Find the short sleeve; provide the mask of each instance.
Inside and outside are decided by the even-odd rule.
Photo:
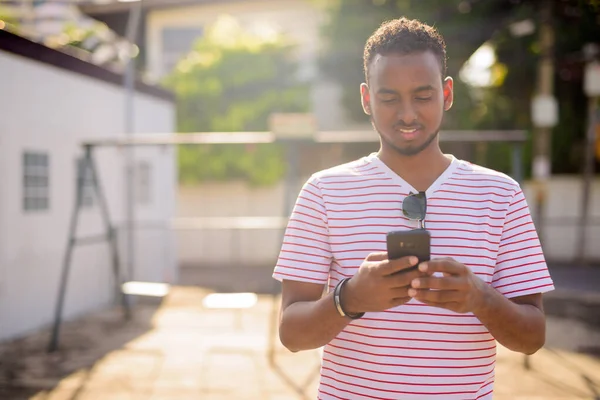
[[[554,285],[549,273],[538,235],[532,220],[528,204],[522,190],[518,188],[510,203],[504,222],[494,274],[491,285],[502,294],[509,298],[550,291],[554,289]]]
[[[318,179],[313,176],[304,184],[299,194],[286,228],[281,250],[272,277],[280,281],[286,279],[321,284],[327,284],[332,257],[327,224],[327,214],[319,184]]]

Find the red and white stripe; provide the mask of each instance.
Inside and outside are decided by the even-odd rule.
[[[368,313],[362,318],[352,322],[324,348],[319,395],[321,399],[492,399],[497,342],[473,314],[459,314],[412,300],[405,305],[379,313]],[[331,290],[341,278],[352,276],[369,253],[386,250],[386,233],[392,230],[416,229],[416,222],[406,219],[401,212],[403,198],[416,190],[394,173],[373,154],[354,162],[316,173],[303,187],[289,221],[279,259],[273,275],[278,280],[288,279],[325,285]],[[478,276],[508,298],[553,290],[553,286],[525,198],[518,184],[506,175],[453,158],[451,165],[427,191],[426,227],[431,233],[431,258],[451,257],[471,268]]]

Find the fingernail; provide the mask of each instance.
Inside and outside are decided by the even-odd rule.
[[[428,263],[421,263],[418,268],[421,272],[426,272],[428,267],[427,264]]]
[[[409,259],[409,263],[412,265],[414,265],[418,263],[418,258],[416,257],[410,257]]]
[[[411,282],[411,286],[416,288],[420,286],[420,283],[419,279],[415,279]]]
[[[409,289],[408,291],[408,295],[411,297],[415,297],[417,293],[418,292],[414,289]]]

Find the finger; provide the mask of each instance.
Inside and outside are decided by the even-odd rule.
[[[461,309],[460,304],[457,302],[451,302],[443,303],[427,301],[420,301],[424,304],[434,307],[443,308],[451,311],[460,312],[464,312]]]
[[[423,302],[427,301],[428,302],[444,303],[457,302],[461,299],[462,295],[461,291],[455,290],[439,290],[417,289],[412,288],[408,290],[408,295],[416,299]]]
[[[388,256],[387,252],[372,252],[374,253],[370,253],[366,258],[366,261],[382,261],[387,259],[389,257]]]
[[[386,277],[389,281],[390,285],[394,288],[406,287],[406,288],[410,287],[412,282],[416,279],[420,278],[423,274],[417,269],[412,269],[410,270],[404,270],[392,275]]]
[[[408,293],[409,288],[410,289],[409,285],[404,287],[398,287],[391,290],[391,295],[392,295],[394,299],[405,298],[411,299],[409,298],[411,298]]]
[[[421,263],[418,267],[420,271],[428,274],[432,274],[438,272],[453,275],[463,275],[466,271],[466,266],[460,263],[450,259],[434,259]]]
[[[405,296],[394,297],[390,303],[390,308],[396,307],[404,304],[411,300],[411,297],[407,295]]]
[[[456,290],[463,289],[466,283],[464,278],[456,276],[450,276],[446,277],[417,277],[411,281],[411,287],[421,289],[428,289],[451,290]]]
[[[412,267],[416,266],[418,262],[418,258],[413,256],[409,256],[407,257],[403,257],[398,259],[390,260],[384,267],[383,265],[382,271],[383,275],[390,275],[404,270]]]

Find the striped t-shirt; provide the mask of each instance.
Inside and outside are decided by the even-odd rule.
[[[381,312],[366,313],[364,317],[353,321],[324,348],[318,399],[492,399],[497,342],[473,314],[459,314],[445,309],[428,306],[413,299],[404,305]],[[356,161],[316,173],[303,186],[289,221],[280,255],[273,274],[274,278],[325,284],[331,291],[342,277],[352,277],[369,253],[386,251],[386,233],[392,230],[415,229],[418,222],[409,220],[402,213],[402,200],[410,193],[418,192],[372,154]],[[482,279],[508,298],[550,291],[553,286],[525,198],[517,182],[504,174],[453,158],[449,167],[426,192],[427,202],[426,228],[431,233],[431,258],[451,257],[467,266]]]

